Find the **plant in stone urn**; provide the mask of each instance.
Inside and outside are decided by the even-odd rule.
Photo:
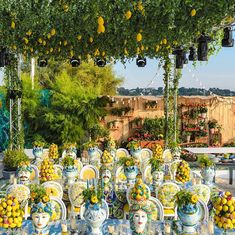
[[[76,158],[77,151],[76,147],[76,143],[66,143],[63,145],[63,149],[65,152],[66,156],[73,156],[71,157]]]
[[[16,174],[17,180],[19,184],[28,185],[30,184],[30,176],[32,172],[32,167],[30,166],[30,162],[28,161],[23,161],[21,162],[20,162],[18,167],[17,170]]]
[[[83,191],[83,195],[85,202],[85,206],[82,207],[80,213],[81,218],[86,220],[91,229],[91,235],[102,235],[102,233],[101,228],[103,223],[109,216],[109,209],[107,204],[102,198],[102,193],[101,188],[97,189],[97,184],[95,183],[96,184],[92,186]]]
[[[158,159],[153,157],[149,160],[149,164],[151,165],[151,171],[153,182],[153,186],[155,192],[157,188],[157,187],[161,185],[163,182],[164,177],[164,173],[162,163],[163,162]]]
[[[192,193],[191,191],[185,189],[180,191],[175,195],[177,206],[178,204],[177,210],[177,214],[183,225],[183,232],[186,233],[196,233],[196,227],[200,220],[201,214],[201,212],[198,205],[198,197],[197,195]]]
[[[41,185],[31,184],[30,187],[30,195],[29,204],[31,207],[31,215],[33,223],[33,230],[34,228],[33,234],[48,235],[50,234],[50,230],[49,225],[50,219],[53,213],[52,208],[49,197],[47,196],[45,188]]]
[[[124,167],[124,173],[127,179],[128,186],[129,185],[131,185],[135,183],[137,174],[138,174],[138,168],[135,164],[135,159],[132,157],[123,157],[119,160],[118,164]]]
[[[67,179],[67,183],[70,185],[74,183],[75,181],[75,179],[78,174],[78,170],[75,164],[75,162],[74,158],[70,156],[66,156],[62,161],[63,170],[63,174],[66,179]]]
[[[201,168],[201,174],[203,178],[205,184],[210,186],[211,185],[213,184],[213,180],[215,175],[215,167],[214,163],[209,157],[205,155],[200,155],[202,156],[199,156],[198,162]]]
[[[137,159],[139,160],[141,155],[141,147],[139,141],[133,140],[131,141],[127,144],[127,148],[129,149],[131,156],[132,156]]]
[[[84,151],[85,150],[87,150],[89,156],[91,161],[95,161],[97,157],[98,153],[99,155],[98,150],[98,144],[94,141],[89,141],[83,144]]]
[[[147,185],[145,185],[141,179],[138,179],[134,186],[131,190],[130,195],[130,215],[129,213],[130,219],[130,225],[134,235],[147,235],[148,231],[146,230],[147,224],[151,219],[152,210],[151,208],[148,200],[150,196],[150,192],[147,187]]]
[[[38,160],[42,158],[43,152],[43,148],[45,144],[44,142],[40,141],[34,141],[33,144],[33,154],[35,158],[35,160]]]

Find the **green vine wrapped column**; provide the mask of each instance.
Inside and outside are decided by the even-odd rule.
[[[171,68],[171,61],[168,55],[164,59],[165,62],[163,67],[164,71],[164,79],[163,79],[165,87],[164,88],[164,114],[165,118],[164,133],[165,148],[167,148],[169,143],[169,128],[168,124],[169,120],[169,84]]]
[[[174,142],[177,142],[178,140],[178,107],[177,109],[178,105],[177,101],[178,99],[178,89],[179,81],[182,76],[182,71],[179,69],[175,69],[173,84],[173,88],[174,102]]]

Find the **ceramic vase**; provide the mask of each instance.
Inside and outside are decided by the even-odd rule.
[[[103,200],[102,199],[102,204],[97,204],[93,205],[85,203],[85,208],[81,210],[81,214],[80,215],[82,219],[86,219],[85,220],[91,229],[91,233],[88,234],[93,235],[101,235],[103,234],[101,228],[102,230],[102,225],[105,220],[109,217],[109,212],[107,203]]]
[[[130,152],[131,156],[139,160],[141,156],[141,148],[140,147],[137,149],[130,149]]]
[[[68,184],[71,185],[75,182],[75,180],[78,175],[78,170],[76,166],[67,166],[69,167],[64,167],[63,171],[63,175],[66,179]]]
[[[35,158],[35,160],[40,159],[42,158],[43,152],[43,148],[41,147],[33,147],[33,154]]]
[[[183,227],[183,233],[196,233],[196,227],[199,222],[201,217],[201,213],[197,204],[190,204],[190,203],[188,204],[177,208],[177,214],[179,218],[182,223]]]
[[[133,185],[135,183],[137,174],[138,174],[138,167],[136,166],[128,166],[130,167],[125,167],[124,169],[124,173],[127,179],[128,186],[129,185]]]
[[[214,167],[206,167],[201,169],[201,174],[203,178],[205,184],[209,186],[211,186],[213,184],[213,180],[215,175],[215,171]]]

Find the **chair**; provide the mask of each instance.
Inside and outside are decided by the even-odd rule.
[[[33,164],[29,165],[32,167],[32,173],[30,175],[30,181],[36,183],[36,184],[39,183],[39,170],[37,166]]]
[[[211,193],[211,192],[210,188],[206,185],[201,184],[199,185],[193,185],[193,186],[189,188],[189,190],[196,194],[199,198],[200,199],[207,205],[210,199]]]
[[[124,148],[118,148],[116,152],[116,161],[120,161],[118,160],[123,157],[128,157],[129,156],[129,152]]]
[[[63,166],[59,165],[60,164],[55,164],[54,166],[53,164],[55,179],[58,180],[62,180],[63,175],[62,174],[63,170]]]
[[[156,198],[151,196],[149,199],[150,205],[150,206],[152,209],[152,220],[155,221],[159,221],[163,222],[164,220],[164,209],[162,203]]]
[[[97,179],[99,178],[99,173],[98,169],[95,166],[91,165],[88,165],[84,166],[81,170],[80,175],[80,179],[84,181],[94,179],[92,178]]]
[[[78,181],[69,187],[68,192],[69,199],[72,207],[71,210],[72,210],[72,214],[76,215],[79,214],[81,205],[84,203],[83,195],[83,191],[87,188],[87,184],[86,183],[81,181]]]
[[[51,196],[50,199],[50,201],[52,205],[52,210],[53,212],[51,218],[52,221],[62,220],[66,220],[67,216],[66,207],[63,201],[60,199],[56,197]]]
[[[148,161],[152,156],[153,154],[151,150],[147,148],[143,148],[141,151],[141,160],[140,158],[141,162],[143,162]]]
[[[45,182],[41,185],[45,188],[47,193],[50,198],[53,197],[60,199],[64,198],[63,197],[63,190],[62,186],[58,183],[54,181],[49,181]]]
[[[116,171],[115,176],[115,184],[121,184],[125,185],[127,184],[127,180],[125,175],[124,172],[124,168],[121,166],[119,166]]]
[[[152,183],[152,180],[151,167],[150,165],[147,165],[144,171],[143,176],[142,178],[144,182],[148,185]]]
[[[160,186],[159,187],[157,197],[162,204],[164,209],[164,216],[167,217],[175,217],[176,213],[175,208],[175,195],[180,191],[180,187],[176,184],[171,182],[167,182],[165,183],[164,183]]]

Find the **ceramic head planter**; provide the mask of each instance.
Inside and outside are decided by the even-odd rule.
[[[149,160],[149,164],[151,165],[151,172],[153,181],[153,185],[155,188],[159,186],[163,183],[164,175],[163,167],[162,166],[163,161],[156,158],[157,157],[153,157]]]
[[[52,206],[50,202],[45,203],[41,202],[37,203],[39,204],[33,204],[33,206],[31,210],[31,214],[33,222],[34,229],[36,233],[36,234],[45,235],[49,235],[49,225],[50,219],[52,215]]]
[[[141,147],[138,141],[133,140],[131,141],[127,144],[127,148],[129,149],[131,156],[138,160],[140,160],[141,154]]]
[[[33,154],[35,158],[35,160],[41,159],[42,155],[43,155],[43,151],[44,143],[40,141],[34,141],[33,146]]]
[[[110,181],[112,176],[110,170],[106,169],[104,171],[103,169],[101,176],[104,183],[104,184],[108,184]]]
[[[63,154],[64,156],[62,157],[68,156],[73,157],[75,160],[77,152],[76,145],[75,143],[65,143],[63,147],[64,151]]]
[[[75,181],[75,179],[78,175],[78,170],[76,164],[75,166],[75,161],[73,157],[69,156],[67,156],[62,160],[63,170],[63,175],[66,179],[67,183],[70,185],[74,183]]]
[[[130,222],[131,228],[133,232],[132,234],[147,235],[146,227],[147,223],[151,220],[151,216],[152,212],[148,199],[149,199],[150,195],[149,189],[147,187],[142,181],[141,179],[138,179],[135,185],[132,189],[130,193],[130,202],[129,200],[130,206]]]
[[[31,167],[29,162],[21,162],[18,167],[17,171],[16,175],[17,173],[17,180],[19,184],[27,185],[30,184],[30,176],[32,172],[32,167]]]
[[[80,214],[81,218],[86,220],[91,229],[91,235],[102,235],[102,233],[101,228],[103,223],[109,216],[109,209],[107,204],[102,198],[101,200],[102,195],[102,191],[101,190],[97,190],[97,185],[95,185],[83,191],[83,195],[85,200],[85,204],[86,205],[82,206]]]
[[[32,234],[48,235],[50,234],[49,227],[50,217],[51,219],[52,213],[52,205],[50,202],[50,198],[46,195],[46,190],[42,185],[32,184],[30,186],[30,198],[29,203],[31,207],[31,216],[33,221],[34,233]]]

